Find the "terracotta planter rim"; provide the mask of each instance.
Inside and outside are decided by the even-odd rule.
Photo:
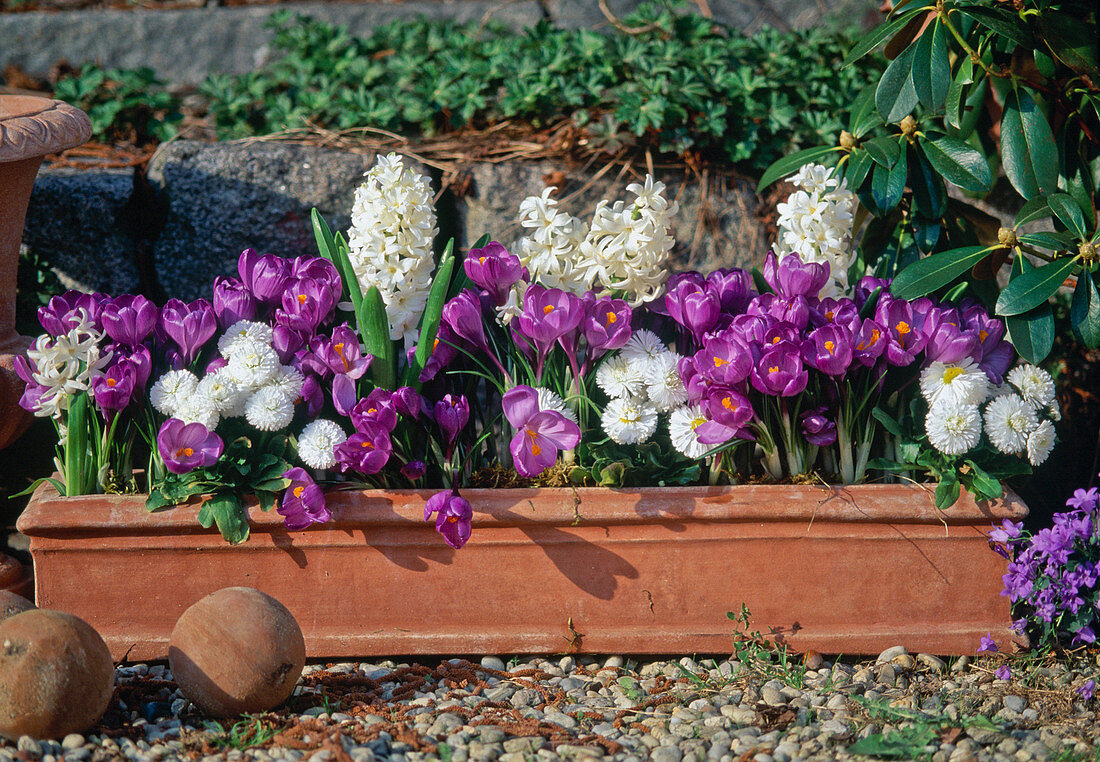
[[[83,111],[61,101],[33,96],[11,95],[0,95],[0,163],[31,159],[83,144],[91,137],[92,131],[90,119]]]
[[[626,488],[572,488],[466,489],[461,492],[474,508],[474,527],[508,527],[646,524],[654,520],[732,523],[812,522],[914,524],[942,523],[945,527],[988,520],[991,526],[1005,518],[1020,520],[1027,514],[1027,506],[1009,490],[997,501],[977,502],[965,491],[953,507],[941,513],[932,502],[932,485],[864,484],[833,488],[805,485],[758,485]],[[23,534],[47,536],[89,532],[106,536],[137,532],[162,534],[217,534],[217,529],[204,529],[197,523],[199,501],[150,513],[144,509],[144,495],[99,495],[68,498],[60,496],[50,482],[43,482],[16,525]],[[328,492],[327,501],[333,516],[327,527],[349,528],[422,525],[424,504],[437,490],[364,490]],[[248,506],[252,533],[287,534],[282,517],[275,510],[263,512],[253,500]]]

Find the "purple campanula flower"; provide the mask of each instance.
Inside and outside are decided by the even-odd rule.
[[[715,384],[731,387],[736,385],[748,377],[752,364],[752,355],[748,346],[735,338],[714,338],[707,340],[703,348],[692,357],[696,371]]]
[[[392,403],[392,391],[378,388],[371,391],[368,396],[355,404],[350,411],[349,416],[356,430],[363,430],[368,423],[378,425],[388,433],[392,432],[396,426],[398,417],[397,411]]]
[[[413,387],[403,386],[393,391],[391,398],[391,402],[398,413],[403,416],[411,418],[415,420],[419,417],[423,401],[421,396]]]
[[[363,355],[360,348],[358,337],[348,325],[344,324],[333,329],[331,337],[317,336],[310,341],[310,356],[303,359],[303,364],[313,371],[325,377],[333,374],[332,391],[334,404],[341,415],[347,415],[357,400],[355,382],[365,374],[373,358],[369,355]]]
[[[192,364],[209,340],[218,330],[217,320],[211,304],[206,299],[199,299],[187,304],[178,299],[169,299],[161,311],[158,326],[159,333],[174,343],[180,355],[183,365],[188,366]]]
[[[584,305],[580,298],[573,294],[559,289],[547,289],[538,284],[533,284],[525,291],[523,312],[513,322],[519,332],[532,341],[541,353],[545,354],[555,342],[573,333],[578,327],[585,314]]]
[[[807,297],[816,297],[829,279],[829,266],[824,263],[802,263],[797,254],[789,254],[779,260],[774,253],[769,253],[762,268],[762,275],[778,296],[789,298],[798,296]]]
[[[485,333],[480,300],[474,292],[469,289],[465,289],[445,304],[442,310],[441,324],[445,324],[449,327],[452,334],[462,340],[474,349],[488,353],[489,349]]]
[[[1007,543],[1020,537],[1023,527],[1023,522],[1016,523],[1007,518],[1003,520],[1002,527],[991,530],[988,534],[991,541]]]
[[[426,471],[426,465],[424,461],[420,460],[414,460],[403,465],[400,469],[401,475],[411,481],[417,480],[423,477]]]
[[[104,303],[100,313],[100,321],[107,335],[115,341],[129,347],[135,347],[141,344],[149,335],[157,324],[158,310],[155,304],[144,296],[125,294]]]
[[[456,490],[437,492],[426,502],[424,518],[426,522],[431,520],[432,515],[436,514],[436,529],[450,546],[456,549],[462,548],[472,535],[472,508],[469,502],[460,496]]]
[[[995,670],[994,675],[996,679],[1008,681],[1011,680],[1012,676],[1011,668],[1006,664],[1002,664]]]
[[[301,531],[315,523],[325,523],[332,517],[327,507],[323,491],[306,471],[298,466],[283,472],[283,477],[291,480],[291,484],[284,492],[277,508],[277,512],[284,517],[284,524],[290,531]]]
[[[311,334],[332,315],[336,304],[336,299],[329,285],[311,278],[289,278],[286,283],[286,288],[281,297],[281,307],[275,311],[275,322],[295,330]]]
[[[1087,490],[1081,489],[1076,489],[1073,496],[1067,499],[1066,505],[1082,511],[1091,511],[1095,509],[1100,501],[1100,489],[1093,487]]]
[[[446,394],[442,399],[436,402],[433,409],[434,419],[444,435],[448,447],[453,445],[459,433],[466,425],[469,419],[469,404],[465,396],[460,394],[456,395]]]
[[[853,346],[849,332],[841,326],[830,324],[813,330],[801,346],[803,360],[812,367],[829,376],[838,377],[845,375],[853,361]]]
[[[301,279],[310,279],[322,283],[330,290],[333,301],[339,300],[343,291],[343,285],[342,280],[334,264],[323,257],[309,256],[301,256],[291,260],[290,277]]]
[[[1084,701],[1091,701],[1093,697],[1096,685],[1096,681],[1094,679],[1090,679],[1085,683],[1077,688],[1076,691]]]
[[[748,272],[739,268],[720,268],[709,273],[706,277],[706,287],[708,291],[718,297],[722,312],[731,315],[741,313],[754,293],[752,279]]]
[[[875,322],[883,326],[886,330],[887,343],[884,353],[889,364],[894,366],[905,367],[911,364],[919,353],[924,349],[926,338],[921,329],[923,322],[920,315],[915,313],[911,304],[903,300],[894,299],[879,304],[876,310]]]
[[[364,422],[361,427],[344,442],[335,448],[334,452],[341,472],[352,471],[366,475],[378,473],[387,463],[392,453],[392,444],[389,433],[381,426],[372,422]]]
[[[806,387],[808,380],[808,373],[804,368],[798,348],[790,342],[781,342],[763,353],[761,358],[751,367],[750,378],[753,387],[763,394],[779,396],[791,396],[801,393]]]
[[[556,463],[559,451],[573,449],[580,441],[580,428],[560,413],[550,410],[540,410],[536,391],[528,386],[516,386],[503,395],[502,405],[506,418],[517,432],[510,442],[510,449],[517,472],[522,476],[530,478],[535,477]]]
[[[245,287],[260,301],[271,304],[280,304],[288,280],[291,276],[292,263],[288,260],[271,254],[261,255],[252,249],[246,249],[241,254],[238,261],[238,272]]]
[[[220,327],[224,329],[242,320],[253,320],[257,313],[257,300],[238,278],[219,276],[214,279],[212,303]]]
[[[889,341],[886,330],[872,319],[866,317],[853,338],[853,358],[863,366],[870,367],[874,365],[885,351]]]
[[[176,474],[188,473],[196,468],[212,466],[216,462],[222,453],[224,445],[220,437],[198,422],[186,424],[179,419],[169,418],[160,428],[157,438],[158,450],[169,471]]]
[[[509,253],[503,245],[494,241],[479,249],[471,249],[466,255],[463,265],[469,279],[487,292],[496,306],[503,306],[507,301],[509,292],[516,283],[529,277],[527,271],[516,255]]]
[[[1092,627],[1086,625],[1074,632],[1072,640],[1072,645],[1088,644],[1096,643],[1096,635]],[[1076,613],[1075,609],[1072,613]]]
[[[665,294],[665,307],[670,317],[680,325],[688,329],[696,341],[701,341],[704,334],[716,325],[721,309],[720,297],[706,289],[704,285],[689,281],[684,281]]]
[[[980,638],[980,644],[978,649],[978,653],[994,653],[999,652],[999,648],[992,637],[991,633],[988,633]]]
[[[800,417],[801,430],[804,437],[810,444],[821,447],[831,445],[837,441],[837,431],[835,423],[827,414],[828,408],[821,406],[803,412]]]
[[[133,396],[137,382],[137,373],[133,364],[127,359],[119,359],[110,366],[105,373],[94,378],[92,382],[92,390],[94,399],[97,406],[105,414],[112,413],[122,410],[128,406]]]
[[[583,331],[588,347],[589,356],[597,358],[607,351],[622,348],[627,342],[632,334],[631,324],[632,310],[624,300],[608,298],[596,298],[592,292],[586,292],[582,298],[585,308],[585,315],[583,319]]]

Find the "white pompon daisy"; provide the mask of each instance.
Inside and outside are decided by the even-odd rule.
[[[274,378],[280,367],[279,359],[275,351],[269,346],[256,341],[250,341],[247,345],[237,348],[229,359],[226,371],[229,377],[240,386],[250,389],[256,389],[266,384]]]
[[[297,400],[301,395],[305,380],[303,374],[297,369],[292,366],[285,366],[280,367],[268,385],[276,387],[293,400]]]
[[[172,417],[176,418],[186,423],[200,423],[211,431],[215,429],[220,419],[219,413],[215,402],[209,397],[199,392],[196,387],[195,392],[184,398],[177,407]]]
[[[544,387],[539,387],[536,389],[540,411],[556,411],[575,424],[579,423],[576,413],[567,405],[562,397],[551,390]]]
[[[1044,370],[1034,365],[1026,364],[1012,369],[1008,375],[1008,381],[1018,389],[1023,399],[1036,408],[1048,407],[1055,400],[1055,387],[1052,377]]]
[[[669,431],[672,444],[680,452],[689,458],[694,459],[700,458],[714,445],[707,445],[699,442],[697,431],[698,427],[705,423],[707,419],[700,405],[696,405],[680,407],[672,411],[669,420]]]
[[[981,415],[977,406],[946,401],[931,407],[926,418],[925,428],[931,444],[945,454],[956,455],[964,453],[976,446],[980,439],[982,429]]]
[[[687,401],[688,394],[679,372],[678,365],[681,356],[674,352],[666,351],[650,362],[646,379],[646,389],[649,399],[655,406],[658,412],[667,412]]]
[[[949,363],[933,362],[921,372],[920,385],[922,394],[931,406],[944,401],[950,401],[964,404],[979,405],[989,397],[990,385],[987,376],[972,359],[966,358],[957,363]]]
[[[326,469],[334,467],[337,461],[334,452],[335,447],[346,441],[347,435],[341,427],[333,421],[318,419],[307,424],[298,438],[298,454],[303,463],[311,468]]]
[[[230,326],[218,341],[218,349],[221,356],[227,359],[240,348],[247,345],[251,342],[257,342],[270,346],[273,340],[273,330],[271,326],[260,322],[241,320]]]
[[[612,440],[619,444],[635,444],[645,442],[655,431],[658,420],[657,413],[648,402],[637,399],[618,398],[611,401],[603,412],[601,422],[604,430]]]
[[[243,413],[242,405],[248,395],[247,390],[242,388],[234,382],[222,368],[209,374],[198,382],[197,393],[210,399],[219,413],[223,415],[231,415]],[[238,408],[242,408],[240,413],[230,413]]]
[[[247,421],[256,428],[263,431],[277,431],[287,427],[293,418],[294,412],[293,401],[277,388],[272,386],[267,386],[258,390],[250,397],[245,405],[245,416]]]
[[[1020,397],[1014,394],[998,396],[987,405],[984,416],[987,435],[995,447],[1004,454],[1022,453],[1027,447],[1028,437],[1039,425],[1034,409]]]
[[[639,360],[646,363],[669,351],[658,335],[651,331],[642,329],[632,332],[631,337],[623,347],[620,354],[628,360]]]
[[[596,374],[597,385],[611,398],[630,397],[641,394],[645,387],[645,377],[640,371],[638,363],[632,362],[620,353],[608,357],[600,366]]]
[[[1047,459],[1056,441],[1055,427],[1051,422],[1043,420],[1028,437],[1027,444],[1027,451],[1029,462],[1034,466],[1039,466]]]
[[[198,384],[198,378],[188,370],[173,370],[165,373],[154,383],[150,391],[150,402],[157,411],[171,418],[184,400],[195,392]]]

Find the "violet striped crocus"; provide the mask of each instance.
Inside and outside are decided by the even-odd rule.
[[[763,394],[778,396],[793,396],[799,394],[807,387],[808,373],[804,368],[798,348],[790,342],[781,342],[763,353],[761,357],[751,369],[750,376],[752,386]]]
[[[742,312],[753,294],[752,279],[748,272],[739,268],[719,268],[709,273],[706,277],[706,285],[708,292],[713,293],[719,300],[722,312],[731,315]]]
[[[355,382],[365,374],[374,357],[361,353],[358,336],[345,324],[333,329],[331,337],[317,336],[310,341],[310,356],[303,358],[303,365],[324,377],[333,376],[332,391],[334,405],[341,415],[347,415],[358,400]]]
[[[171,299],[163,306],[158,323],[158,330],[161,335],[174,343],[178,351],[183,365],[190,366],[208,341],[216,333],[218,326],[217,321],[212,305],[206,299],[199,299],[189,303],[185,303],[178,299]]]
[[[803,412],[800,416],[801,430],[804,438],[812,445],[821,447],[831,445],[837,441],[837,430],[835,422],[827,415],[829,409],[823,405]]]
[[[517,432],[510,442],[510,450],[516,470],[520,475],[529,478],[535,477],[557,462],[559,451],[573,449],[580,442],[580,428],[559,412],[548,410],[540,410],[537,392],[532,387],[520,385],[510,390],[502,397],[502,405],[506,418]]]
[[[450,546],[456,549],[462,548],[472,535],[472,508],[468,501],[461,497],[455,489],[435,493],[426,503],[424,517],[425,521],[431,520],[432,516],[436,515],[436,529]]]
[[[152,301],[141,295],[125,294],[103,303],[100,313],[100,322],[108,336],[115,341],[128,347],[136,347],[146,339],[156,326],[158,317],[158,309]]]
[[[257,315],[257,300],[238,278],[219,276],[214,279],[212,303],[220,327],[224,329],[242,320],[252,321]]]
[[[222,454],[224,446],[222,439],[215,433],[207,429],[203,424],[197,422],[186,424],[177,418],[169,418],[160,428],[157,438],[158,450],[168,470],[176,474],[188,473],[196,468],[212,466]]]
[[[592,292],[586,292],[582,299],[585,309],[582,327],[590,359],[596,359],[608,351],[622,348],[632,336],[631,324],[632,310],[625,300],[608,298],[596,298]]]
[[[291,484],[284,492],[276,509],[279,514],[283,516],[285,526],[292,531],[301,531],[315,523],[324,523],[332,517],[328,509],[323,491],[313,480],[309,473],[299,467],[294,467],[283,473],[283,477],[291,480]]]
[[[468,289],[464,289],[458,294],[447,302],[442,308],[441,321],[449,327],[452,333],[473,348],[480,352],[491,353],[487,341],[483,324],[480,299],[474,292]]]
[[[696,341],[701,341],[704,334],[716,325],[721,309],[721,303],[719,297],[704,287],[691,282],[685,282],[665,295],[665,305],[670,317],[690,332]]]
[[[288,260],[271,254],[261,255],[252,249],[246,249],[241,254],[238,261],[238,270],[242,283],[258,300],[271,304],[280,303],[288,281],[291,276],[292,263]]]
[[[828,263],[803,263],[797,254],[790,254],[780,259],[773,253],[769,253],[762,268],[763,277],[779,296],[789,298],[798,296],[809,297],[816,297],[828,281],[830,270]]]
[[[110,414],[122,410],[128,406],[134,394],[137,383],[137,371],[134,365],[127,359],[119,359],[103,374],[95,377],[92,382],[92,392],[96,405],[105,414]]]
[[[362,430],[369,423],[376,424],[389,433],[393,431],[397,423],[397,412],[392,402],[392,393],[384,389],[373,389],[367,397],[354,405],[349,414],[353,425],[358,430]]]
[[[470,412],[469,404],[465,396],[460,394],[456,395],[446,394],[443,398],[435,403],[433,411],[435,421],[444,435],[446,444],[449,452],[461,431],[467,424]]]
[[[743,394],[729,389],[715,388],[710,390],[706,402],[708,421],[697,428],[698,441],[703,444],[711,445],[724,443],[735,436],[749,437],[746,428],[755,415],[751,402]]]
[[[693,356],[693,363],[697,372],[715,384],[730,387],[735,386],[749,376],[752,363],[752,354],[748,346],[739,340],[728,335],[724,338],[710,338],[702,349]]]
[[[382,426],[376,423],[367,421],[362,423],[361,427],[344,442],[333,449],[341,472],[352,471],[367,475],[378,473],[387,463],[392,453],[392,444],[389,432]]]
[[[312,333],[330,317],[336,305],[336,299],[329,285],[311,278],[288,278],[286,288],[281,297],[281,306],[275,311],[275,319],[277,323],[298,331]]]
[[[853,346],[849,332],[841,326],[830,324],[815,329],[801,345],[803,360],[810,366],[831,377],[839,377],[846,374],[853,361]]]
[[[558,289],[547,289],[538,284],[532,284],[524,294],[524,310],[514,321],[517,330],[533,342],[543,356],[554,343],[576,330],[585,314],[584,305],[580,298],[574,294]]]
[[[329,289],[334,300],[338,300],[343,292],[343,285],[342,280],[334,264],[323,257],[314,257],[301,256],[291,260],[290,273],[291,277],[300,279],[305,278],[320,282]]]
[[[496,306],[503,306],[507,301],[510,290],[518,281],[527,279],[528,273],[516,255],[509,253],[503,245],[494,241],[479,249],[472,249],[468,252],[463,264],[466,273],[470,280],[487,292]]]

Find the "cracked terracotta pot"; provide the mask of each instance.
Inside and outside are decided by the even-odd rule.
[[[85,143],[91,136],[91,124],[85,113],[60,101],[31,96],[0,94],[0,449],[7,448],[26,428],[31,418],[17,404],[25,386],[13,371],[13,358],[27,348],[31,340],[15,332],[15,301],[18,254],[28,204],[36,175],[45,155]]]
[[[873,655],[892,645],[938,654],[972,654],[987,631],[1001,644],[1013,640],[1008,599],[1000,595],[1007,562],[989,549],[986,533],[994,522],[1025,517],[1027,509],[1015,495],[980,505],[966,494],[946,513],[933,507],[932,485],[863,485],[833,490],[810,486],[769,486],[609,489],[464,490],[475,511],[472,540],[456,552],[422,518],[427,491],[336,492],[327,496],[334,519],[301,532],[288,532],[277,514],[251,509],[252,536],[244,545],[228,546],[216,531],[200,527],[195,505],[149,514],[142,496],[59,497],[49,482],[41,484],[17,525],[32,543],[38,605],[75,613],[102,633],[115,658],[164,659],[172,627],[185,609],[212,591],[231,586],[256,587],[283,602],[302,626],[309,658],[365,657],[375,655],[491,653],[730,653],[735,627],[726,614],[749,607],[753,628],[780,637],[796,650]]]

